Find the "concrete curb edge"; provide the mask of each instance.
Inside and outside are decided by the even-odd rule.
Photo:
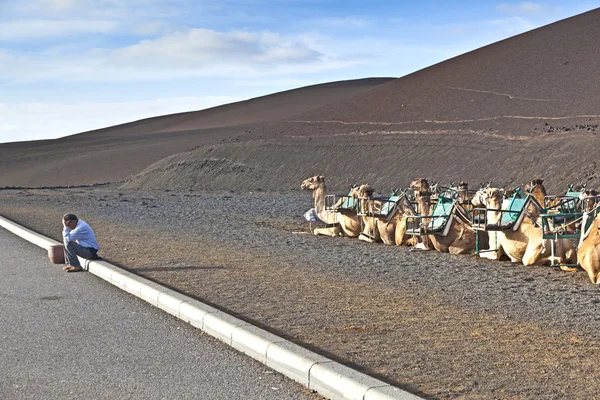
[[[331,399],[390,400],[394,399],[407,400],[422,399],[417,396],[315,353],[208,305],[115,266],[103,260],[87,260],[80,258],[81,264],[91,273],[102,279],[184,321],[229,345],[280,373]],[[47,250],[51,246],[60,243],[19,225],[0,215],[0,226],[28,241]]]

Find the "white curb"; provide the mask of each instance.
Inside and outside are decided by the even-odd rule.
[[[421,398],[313,352],[223,312],[217,309],[101,260],[87,260],[79,258],[81,262],[89,272],[202,330],[286,376],[331,399],[390,400],[415,400]],[[47,250],[51,246],[60,243],[30,230],[0,216],[0,225],[11,232]]]

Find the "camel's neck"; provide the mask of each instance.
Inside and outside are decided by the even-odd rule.
[[[459,195],[459,198],[460,202],[464,204],[465,203],[469,201],[467,189],[462,189],[458,191]]]
[[[419,193],[418,195],[417,193],[416,199],[419,209],[419,213],[421,216],[425,216],[429,215],[430,203],[431,203],[429,194],[423,194]]]
[[[591,198],[584,198],[583,201],[583,206],[584,212],[590,212],[598,205],[595,197]]]
[[[412,216],[415,214],[414,209],[407,198],[405,196],[402,201],[399,203],[398,210],[398,215],[403,216]]]
[[[537,185],[533,190],[532,193],[533,196],[536,200],[541,206],[544,206],[545,198],[547,194],[544,186]]]
[[[325,204],[326,188],[325,183],[321,183],[313,190],[314,205],[317,215],[321,220],[325,221]]]
[[[591,227],[590,235],[595,235],[593,236],[599,237],[600,235],[599,225],[600,219],[600,213],[594,220]]]
[[[501,206],[502,202],[500,201],[498,202],[486,203],[486,208],[488,209],[486,218],[488,224],[496,224],[500,222],[501,215],[501,211],[497,211],[503,206]]]

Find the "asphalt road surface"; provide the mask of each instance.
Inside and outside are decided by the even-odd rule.
[[[307,389],[196,329],[86,272],[64,273],[60,265],[51,265],[45,251],[0,228],[0,399],[310,399],[321,398]]]

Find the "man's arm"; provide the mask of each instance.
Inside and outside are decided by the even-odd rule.
[[[65,245],[74,240],[78,240],[81,235],[81,231],[77,226],[77,221],[63,221],[63,241]]]

